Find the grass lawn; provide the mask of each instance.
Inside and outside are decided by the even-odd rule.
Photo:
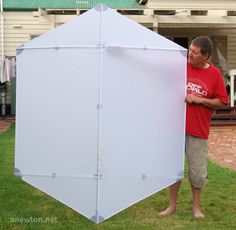
[[[159,217],[158,213],[166,207],[168,203],[168,188],[136,204],[105,221],[97,225],[88,220],[76,212],[28,184],[13,175],[14,167],[14,125],[6,132],[0,134],[0,229],[59,229],[75,229],[80,230],[87,229],[103,229],[107,230],[112,229],[136,230],[167,229],[217,229],[236,229],[236,172],[220,167],[209,160],[208,174],[209,172],[209,180],[208,184],[203,191],[201,202],[202,211],[207,217],[197,221],[193,216],[191,210],[191,193],[187,178],[184,179],[182,185],[178,199],[177,214],[167,217]]]

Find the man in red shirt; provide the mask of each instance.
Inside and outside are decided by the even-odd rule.
[[[222,108],[228,104],[228,98],[226,90],[220,70],[208,62],[211,55],[212,47],[212,42],[206,37],[202,36],[194,39],[191,43],[188,54],[187,75],[187,92],[186,101],[187,105],[186,120],[186,138],[185,142],[186,154],[188,161],[188,173],[192,191],[193,197],[192,211],[196,218],[203,218],[204,214],[200,210],[200,200],[201,190],[207,182],[207,158],[208,148],[207,141],[209,133],[211,116],[214,109]],[[163,216],[175,213],[176,209],[176,199],[180,187],[181,181],[180,181],[170,186],[169,207],[159,214]]]

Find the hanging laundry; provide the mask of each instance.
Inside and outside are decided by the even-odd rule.
[[[16,76],[16,69],[15,71],[16,64],[15,57],[7,57],[4,59],[3,68],[3,73],[0,80],[3,83],[9,81],[10,81],[10,79]]]

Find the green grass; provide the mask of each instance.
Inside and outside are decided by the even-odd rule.
[[[236,229],[236,172],[220,167],[209,161],[209,182],[203,191],[201,202],[201,206],[206,218],[198,220],[193,217],[191,210],[191,193],[187,178],[184,178],[178,199],[177,210],[177,214],[167,217],[159,217],[158,213],[166,207],[168,203],[168,188],[136,204],[105,221],[97,225],[88,220],[76,212],[31,186],[13,175],[14,163],[14,125],[6,132],[0,134],[0,229],[59,229],[75,229],[79,230],[88,229],[125,229],[141,230],[160,229],[218,229]]]

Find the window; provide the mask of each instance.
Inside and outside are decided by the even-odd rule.
[[[154,15],[175,15],[176,13],[176,11],[174,10],[154,10]]]
[[[228,70],[227,65],[227,36],[221,35],[223,36],[211,36],[211,38],[213,45],[213,49],[212,56],[211,60],[213,64],[217,66],[221,71],[224,76],[226,74]]]
[[[208,12],[207,10],[191,10],[191,15],[194,16],[206,16]]]
[[[227,16],[236,16],[236,11],[228,11],[227,14]]]
[[[188,38],[186,37],[174,37],[173,40],[174,42],[187,49],[188,49]]]

